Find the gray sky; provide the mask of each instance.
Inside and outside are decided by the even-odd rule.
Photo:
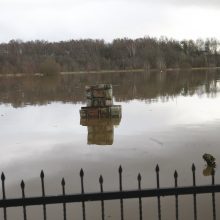
[[[122,37],[134,38],[143,37],[148,35],[154,37],[166,36],[178,39],[189,38],[195,39],[198,38],[215,37],[220,39],[220,29],[218,28],[218,21],[220,21],[220,0],[0,0],[0,42],[7,42],[12,39],[21,39],[25,41],[38,39],[52,41],[86,38],[99,38],[109,41],[115,38],[124,38]]]

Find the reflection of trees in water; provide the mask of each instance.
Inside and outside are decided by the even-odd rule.
[[[159,99],[163,101],[166,101],[178,95],[183,95],[183,96],[196,94],[200,96],[206,94],[209,96],[215,96],[218,91],[220,86],[218,80],[220,77],[220,72],[215,71],[213,72],[198,71],[186,72],[181,71],[177,72],[158,72],[146,73],[142,72],[134,73],[111,73],[67,75],[41,77],[37,76],[19,77],[0,77],[0,103],[10,103],[15,107],[19,107],[30,104],[33,105],[39,104],[40,105],[49,103],[54,101],[71,102],[76,103],[85,101],[84,89],[86,85],[101,83],[111,83],[113,86],[113,91],[116,101],[127,101],[135,99],[144,100],[148,102],[156,101]]]

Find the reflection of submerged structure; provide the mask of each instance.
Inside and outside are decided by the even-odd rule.
[[[89,118],[121,118],[121,106],[119,105],[113,105],[112,86],[113,85],[107,84],[101,84],[97,85],[91,86],[86,86],[87,107],[82,107],[80,111],[80,115],[82,119]]]
[[[88,144],[107,145],[112,145],[114,136],[114,125],[119,125],[121,118],[121,105],[113,105],[112,85],[108,84],[100,84],[98,85],[90,86],[86,86],[86,91],[87,105],[86,107],[82,107],[80,111],[80,115],[81,119],[80,124],[84,126],[88,126]]]
[[[111,145],[113,144],[114,134],[114,126],[120,124],[120,118],[113,118],[109,119],[102,118],[98,119],[81,119],[80,124],[88,127],[88,131],[87,142],[88,144],[105,145]]]

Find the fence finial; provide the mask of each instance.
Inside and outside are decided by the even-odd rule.
[[[65,184],[65,179],[63,177],[61,183],[63,187]]]
[[[120,174],[121,172],[122,174],[122,166],[120,165],[118,170]]]
[[[44,172],[45,171],[41,170],[40,176],[43,180],[44,176]]]
[[[159,172],[159,165],[157,163],[155,170],[157,172]]]
[[[194,172],[196,168],[194,162],[192,165],[192,171]]]
[[[2,172],[1,176],[1,180],[4,181],[5,181],[5,176],[3,172]]]
[[[80,177],[83,177],[84,176],[84,172],[82,168],[81,167],[80,173]]]
[[[102,175],[100,175],[99,180],[100,184],[104,183],[103,182],[103,178]]]
[[[21,184],[21,188],[24,189],[25,188],[25,184],[23,180],[22,179],[20,186]]]
[[[178,174],[176,170],[175,169],[174,176],[175,180],[178,176]]]

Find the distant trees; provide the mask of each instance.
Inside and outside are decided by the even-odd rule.
[[[46,74],[46,75],[59,73],[60,71],[60,64],[55,61],[52,57],[47,57],[40,65],[39,70],[40,68],[40,73]]]
[[[179,41],[162,37],[159,39],[148,37],[144,38],[139,38],[134,40],[126,38],[113,40],[111,43],[107,43],[102,40],[93,40],[89,39],[83,40],[76,40],[56,42],[36,41],[23,42],[20,40],[12,40],[8,43],[4,43],[0,44],[0,73],[31,73],[42,72],[47,74],[54,73],[61,71],[78,71],[83,70],[85,71],[111,69],[115,70],[151,68],[163,69],[168,68],[178,68],[201,67],[220,66],[219,41],[213,38],[204,40],[200,39],[195,41],[191,40],[185,40]]]

